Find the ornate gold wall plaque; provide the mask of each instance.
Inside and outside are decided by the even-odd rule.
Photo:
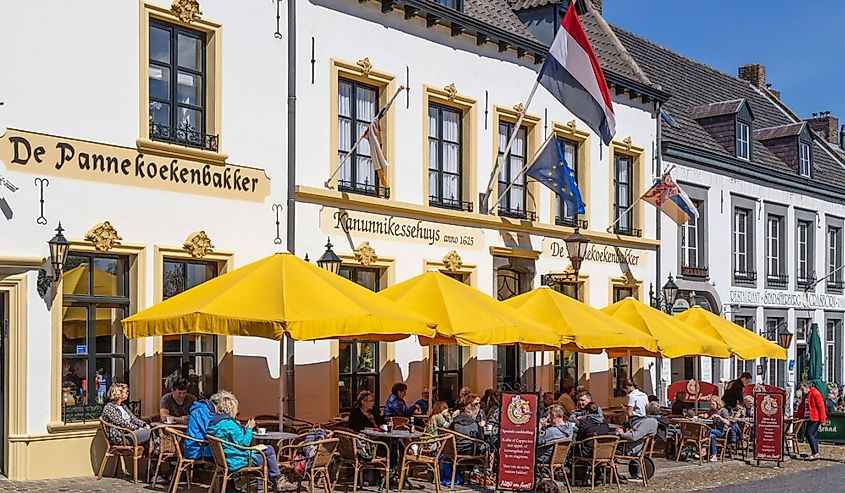
[[[91,242],[97,251],[107,252],[117,245],[119,245],[122,239],[115,228],[111,225],[109,221],[105,221],[94,226],[85,234],[84,239]]]
[[[378,259],[378,257],[375,251],[366,240],[365,242],[361,243],[358,248],[354,250],[354,255],[356,260],[361,264],[365,266],[368,266]]]
[[[447,97],[450,101],[454,101],[456,97],[458,92],[454,83],[451,83],[443,88],[445,93],[447,94]]]
[[[627,150],[630,150],[632,146],[632,139],[629,135],[628,137],[624,138],[622,142],[626,145]]]
[[[566,125],[570,130],[574,132],[576,130],[577,124],[575,119],[573,119],[566,123]]]
[[[513,110],[518,114],[521,114],[524,110],[524,105],[521,103],[517,103],[517,104],[513,106]]]
[[[451,272],[456,272],[462,267],[463,263],[461,258],[459,254],[454,250],[452,250],[443,257],[442,261],[447,270]]]
[[[205,231],[199,231],[191,234],[187,237],[182,247],[194,258],[202,258],[213,250],[214,246]]]
[[[199,19],[202,14],[198,0],[173,0],[171,7],[171,11],[178,16],[181,21],[186,23],[190,23],[194,20]]]
[[[356,64],[361,70],[363,77],[368,77],[373,66],[372,65],[368,57],[366,57],[357,61]]]

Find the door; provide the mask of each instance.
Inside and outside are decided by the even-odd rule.
[[[9,329],[5,306],[5,295],[0,292],[0,476],[6,475],[5,464],[5,452],[7,445],[7,439],[5,417],[7,403],[6,394],[6,343],[8,336]]]

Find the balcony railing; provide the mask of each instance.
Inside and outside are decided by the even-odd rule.
[[[788,286],[789,279],[789,275],[785,274],[767,274],[766,280],[768,285],[776,287],[784,288]]]
[[[681,274],[686,277],[696,277],[705,278],[709,276],[709,268],[706,266],[696,266],[682,265],[681,270]]]
[[[642,230],[628,226],[615,225],[613,228],[613,233],[620,235],[638,237],[642,237]]]
[[[814,275],[809,275],[806,273],[801,273],[799,272],[796,277],[796,283],[798,288],[802,289],[807,288],[813,285],[816,281]]]
[[[756,271],[734,270],[734,281],[738,284],[752,285],[756,285],[757,277]]]
[[[390,196],[390,187],[382,187],[376,184],[362,183],[348,181],[342,180],[338,180],[338,191],[353,193],[388,199]]]
[[[502,217],[506,217],[510,218],[527,220],[532,221],[536,221],[537,219],[536,213],[533,211],[527,211],[523,209],[513,209],[506,207],[500,205],[498,209],[498,215]]]
[[[555,224],[561,226],[566,226],[574,228],[584,229],[588,229],[588,221],[583,219],[578,218],[564,217],[556,216],[555,220]]]
[[[160,141],[216,152],[218,151],[219,139],[218,135],[211,135],[198,131],[191,126],[186,124],[174,127],[158,124],[151,122],[149,131],[151,140]]]
[[[434,196],[429,196],[429,206],[434,207],[458,210],[469,212],[473,212],[473,203],[469,201],[463,201],[450,198],[446,198]]]
[[[91,404],[63,405],[61,410],[62,420],[65,423],[97,421],[102,416],[102,412],[105,404],[94,403]],[[123,404],[136,416],[140,418],[141,414],[141,400],[137,401],[128,401]]]
[[[842,280],[832,279],[828,279],[826,282],[826,286],[827,290],[832,291],[842,292],[844,284]]]

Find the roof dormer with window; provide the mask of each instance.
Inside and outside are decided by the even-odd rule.
[[[760,129],[754,132],[754,138],[760,141],[763,145],[791,168],[800,176],[810,178],[813,174],[813,141],[807,122],[799,122],[790,124]]]
[[[745,98],[707,104],[694,107],[690,111],[690,116],[698,122],[710,135],[714,139],[736,158],[747,161],[752,161],[754,149],[753,114],[747,100]]]

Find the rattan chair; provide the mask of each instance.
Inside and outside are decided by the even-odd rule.
[[[556,480],[555,472],[559,471],[563,473],[563,477],[567,492],[571,493],[571,488],[567,470],[567,466],[566,462],[572,447],[572,441],[568,439],[554,443],[554,447],[551,460],[548,466],[549,467],[550,475],[553,480]]]
[[[786,449],[788,452],[791,448],[792,453],[792,457],[800,457],[800,451],[798,437],[806,421],[805,419],[794,418],[791,423],[791,429],[788,425],[784,427],[784,442],[789,441],[790,443]]]
[[[149,449],[147,473],[148,481],[152,489],[156,488],[158,481],[159,473],[162,464],[176,459],[176,450],[178,446],[176,436],[166,433],[164,427],[158,427],[153,429],[153,433],[158,439],[158,447],[155,447],[154,440],[150,440],[149,444]],[[153,463],[155,463],[155,467],[151,474]]]
[[[710,427],[702,423],[691,421],[681,421],[678,423],[680,432],[676,454],[676,461],[680,460],[681,453],[685,446],[691,445],[695,447],[695,451],[699,456],[699,464],[703,464],[704,455],[709,454],[710,436]]]
[[[210,464],[206,459],[193,459],[189,458],[184,455],[184,445],[188,442],[194,442],[201,448],[209,444],[208,442],[191,437],[173,427],[166,427],[164,435],[176,441],[175,454],[176,462],[172,480],[170,493],[176,493],[183,472],[185,473],[188,492],[191,488],[194,467],[198,464]]]
[[[253,461],[252,456],[256,454],[262,454],[262,449],[260,446],[246,447],[222,440],[216,437],[210,435],[206,435],[206,439],[209,443],[213,458],[215,468],[209,488],[210,493],[214,491],[216,486],[219,484],[219,492],[224,493],[227,491],[227,484],[230,479],[234,480],[237,477],[252,477],[262,481],[263,488],[263,493],[268,493],[268,474],[266,461],[263,461],[259,464]],[[252,451],[255,453],[250,455],[247,466],[233,471],[228,468],[223,447],[224,444],[231,447],[244,451]]]
[[[490,446],[487,442],[447,429],[442,429],[441,432],[446,434],[450,439],[445,444],[443,454],[452,461],[452,469],[451,488],[454,489],[457,472],[461,465],[472,464],[480,465],[486,479],[488,473]],[[466,441],[472,444],[473,450],[473,454],[463,454],[458,451],[457,445],[458,441]]]
[[[291,433],[300,434],[305,432],[315,426],[315,423],[306,420],[298,419],[292,416],[284,415],[283,427],[282,431]]]
[[[144,455],[146,444],[138,444],[138,438],[134,431],[109,423],[100,417],[100,425],[106,444],[106,448],[98,474],[97,479],[101,479],[105,471],[107,463],[110,458],[121,459],[123,473],[129,475],[126,471],[125,462],[125,457],[132,457],[133,461],[133,481],[137,484],[139,462]],[[110,428],[119,431],[121,436],[121,442],[118,444],[112,444],[110,439],[109,432]],[[118,463],[115,461],[115,466],[114,475],[116,476]],[[134,441],[127,438],[127,435],[131,435],[134,439]]]
[[[627,453],[627,446],[631,445],[631,443],[622,443],[623,447],[625,447],[626,452],[616,454],[615,459],[616,462],[623,465],[629,465],[633,460],[638,465],[643,483],[644,486],[648,486],[648,474],[646,468],[646,459],[650,459],[653,452],[655,436],[645,436],[642,441],[642,447],[639,454]]]
[[[444,434],[433,437],[428,437],[412,441],[406,445],[402,459],[400,470],[398,493],[401,493],[404,486],[405,480],[411,468],[415,466],[421,466],[432,471],[435,489],[435,493],[440,493],[440,475],[439,460],[443,453],[446,443],[453,439],[451,435]]]
[[[410,417],[395,416],[389,418],[392,424],[393,430],[410,430]]]
[[[573,469],[581,463],[589,467],[591,479],[591,488],[595,490],[595,474],[597,468],[604,469],[611,482],[615,480],[617,488],[621,488],[618,473],[615,466],[616,449],[619,441],[619,437],[615,435],[599,435],[577,442],[576,445],[581,446],[588,442],[592,442],[593,448],[593,452],[591,457],[587,457],[579,455],[573,456]]]
[[[361,435],[356,435],[348,431],[335,430],[334,437],[338,438],[339,466],[339,470],[345,466],[351,468],[353,472],[353,493],[357,492],[359,476],[361,471],[368,469],[383,471],[386,479],[390,474],[390,450],[386,443],[371,440]],[[360,446],[365,443],[368,444],[373,454],[372,459],[367,460],[360,457],[359,452]],[[389,481],[385,481],[385,485],[388,493],[389,493]],[[383,449],[384,454],[380,455],[378,452]]]

